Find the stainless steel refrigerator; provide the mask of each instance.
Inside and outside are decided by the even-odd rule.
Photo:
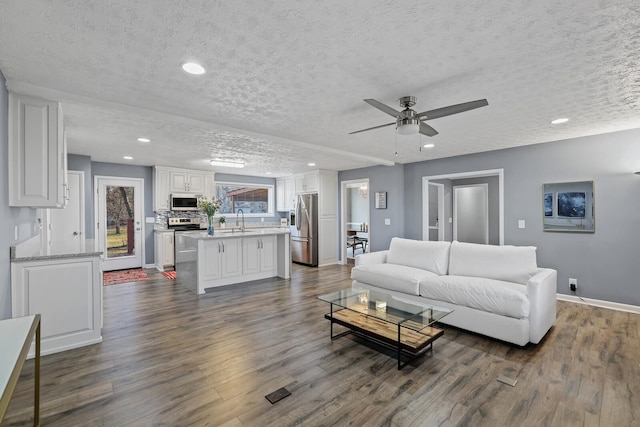
[[[304,194],[296,196],[295,206],[295,210],[290,213],[291,251],[292,261],[298,263],[313,266],[318,266],[318,194]]]

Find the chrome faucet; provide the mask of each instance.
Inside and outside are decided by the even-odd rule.
[[[242,209],[238,209],[236,217],[236,226],[238,226],[238,216],[241,212],[242,214],[242,224],[241,231],[244,232],[245,230],[245,222],[244,213]]]

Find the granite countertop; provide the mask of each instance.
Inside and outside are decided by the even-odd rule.
[[[69,242],[69,245],[62,242],[58,242],[51,248],[44,250],[32,244],[21,244],[10,247],[10,262],[21,262],[41,260],[99,256],[104,253],[96,250],[97,242],[92,239],[85,239],[78,249],[75,242]]]
[[[259,228],[248,228],[243,232],[236,229],[215,229],[213,236],[209,236],[206,231],[200,231],[186,232],[180,233],[184,236],[199,240],[221,239],[225,238],[246,237],[265,235],[273,235],[290,234],[289,228],[279,228],[275,227],[269,228]]]

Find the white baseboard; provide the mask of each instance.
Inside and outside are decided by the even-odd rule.
[[[594,306],[620,311],[633,313],[640,314],[640,306],[631,305],[607,301],[587,298],[581,298],[577,296],[561,294],[557,294],[557,299],[559,300]]]

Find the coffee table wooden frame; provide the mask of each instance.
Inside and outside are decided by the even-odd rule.
[[[433,349],[433,341],[443,335],[444,331],[432,326],[427,326],[418,330],[409,328],[401,323],[390,323],[366,314],[341,307],[334,312],[334,304],[330,302],[330,313],[323,316],[330,321],[330,336],[333,340],[352,333],[397,351],[398,371],[408,364],[422,356]],[[333,328],[334,322],[349,329],[347,331],[334,335]]]

